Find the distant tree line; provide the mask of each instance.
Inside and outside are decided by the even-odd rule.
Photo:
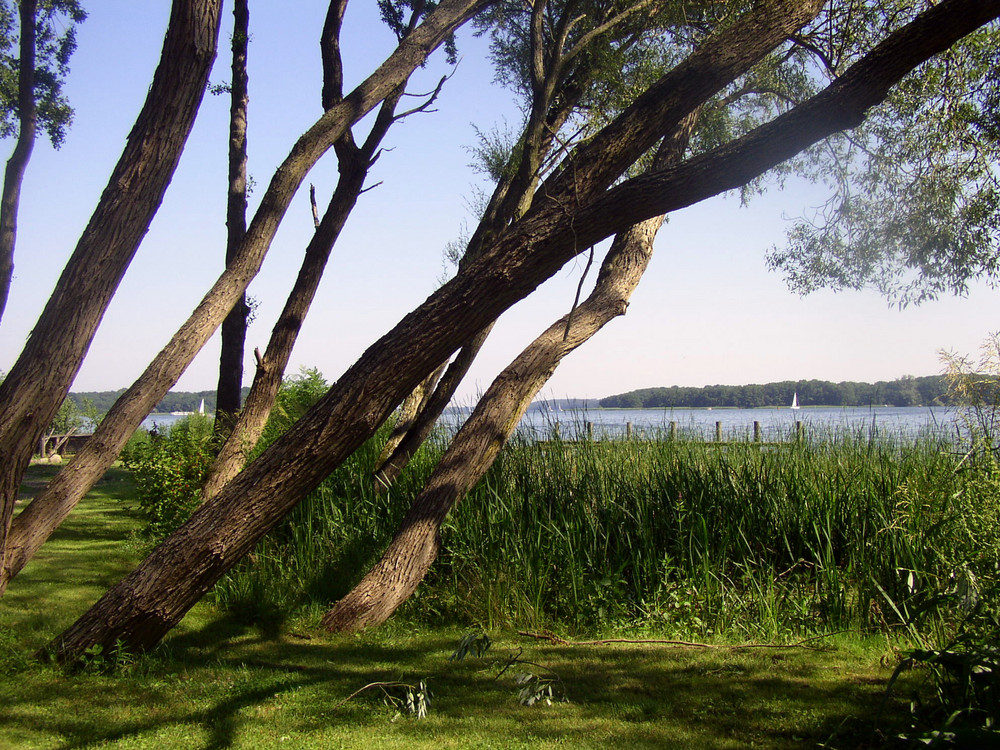
[[[951,405],[945,376],[935,375],[921,377],[905,376],[895,380],[867,383],[846,381],[838,383],[816,380],[785,381],[763,384],[735,385],[713,385],[701,387],[670,386],[641,389],[600,399],[597,403],[586,399],[586,406],[608,408],[696,408],[719,407],[748,408],[789,406],[795,393],[801,406],[859,406],[882,405],[900,406]],[[197,410],[204,399],[206,413],[215,413],[216,391],[183,392],[171,391],[156,406],[154,414]],[[69,397],[80,409],[88,399],[98,414],[104,414],[125,390],[71,393]],[[581,408],[583,400],[566,399],[539,403],[539,409],[557,405],[562,408]],[[249,388],[243,387],[242,399],[246,398]]]
[[[796,393],[799,406],[860,406],[883,405],[900,406],[949,405],[948,383],[943,375],[921,377],[905,376],[895,380],[872,383],[852,382],[847,381],[838,383],[816,380],[783,381],[764,384],[734,385],[714,385],[702,387],[661,387],[641,389],[600,399],[600,405],[605,408],[641,408],[724,407],[747,408],[789,406]]]
[[[187,392],[169,391],[160,401],[153,410],[154,413],[193,412],[198,410],[203,399],[206,413],[214,415],[216,408],[216,391]],[[92,404],[98,414],[102,415],[106,413],[125,389],[115,391],[70,393],[69,397],[78,407],[83,408],[85,398]],[[241,401],[246,398],[249,388],[245,386],[242,391]]]

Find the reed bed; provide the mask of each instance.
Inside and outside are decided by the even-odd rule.
[[[687,437],[573,442],[519,439],[507,446],[479,486],[454,510],[442,532],[444,551],[416,596],[401,609],[400,617],[506,627],[554,628],[570,632],[632,631],[738,640],[806,636],[848,628],[947,627],[952,618],[944,608],[927,605],[959,590],[975,591],[997,578],[999,514],[996,493],[971,481],[954,446],[931,434],[917,437],[842,430],[766,446],[735,438],[721,445]],[[219,585],[216,596],[223,605],[275,616],[322,608],[348,590],[380,553],[442,449],[439,443],[423,450],[400,484],[387,494],[375,495],[369,473],[378,443],[364,447],[258,547],[251,560]]]

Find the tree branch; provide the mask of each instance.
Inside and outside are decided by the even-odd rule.
[[[340,47],[340,34],[348,0],[330,0],[320,40],[320,44],[323,74],[322,105],[324,110],[329,110],[343,99],[343,65]]]
[[[636,13],[654,4],[660,0],[640,0],[580,37],[572,48],[563,55],[562,64],[566,63],[574,58],[596,38],[610,30]]]

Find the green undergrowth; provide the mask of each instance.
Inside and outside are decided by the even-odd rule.
[[[136,562],[136,547],[126,542],[140,522],[119,500],[133,490],[127,474],[114,468],[13,583],[0,605],[0,748],[396,748],[594,748],[623,743],[638,748],[788,748],[819,745],[834,748],[877,746],[908,722],[907,700],[913,689],[913,675],[904,672],[881,717],[877,712],[897,658],[894,641],[845,633],[797,646],[734,649],[645,643],[573,646],[516,634],[510,630],[492,630],[492,647],[483,655],[450,660],[467,630],[453,626],[432,627],[399,621],[361,636],[331,636],[318,632],[308,618],[252,623],[202,602],[160,646],[145,658],[91,654],[81,670],[69,673],[32,656]],[[405,710],[406,687],[423,683],[430,700],[426,717],[418,720]],[[554,685],[550,699],[524,705],[525,674],[541,685]],[[48,467],[32,467],[29,479],[37,485]]]
[[[491,628],[548,628],[571,634],[651,632],[689,638],[791,640],[847,629],[884,634],[911,627],[941,642],[949,639],[969,597],[998,584],[1000,504],[994,484],[968,468],[954,446],[932,437],[904,438],[840,432],[804,441],[764,447],[746,441],[717,445],[689,440],[637,440],[605,442],[517,441],[506,447],[478,487],[453,511],[442,530],[443,552],[417,593],[401,610],[401,617],[426,624],[454,623]],[[300,506],[215,591],[220,605],[247,616],[280,620],[322,608],[349,590],[385,547],[405,509],[434,466],[440,447],[425,448],[390,493],[375,494],[370,474],[378,442],[365,446]]]
[[[704,647],[643,643],[576,646],[528,637],[506,629],[491,629],[492,646],[484,655],[449,660],[467,630],[453,626],[427,626],[401,620],[361,636],[329,636],[314,629],[315,621],[304,617],[253,623],[202,602],[160,646],[145,658],[91,654],[82,669],[71,674],[32,657],[136,561],[136,547],[125,542],[139,522],[119,500],[131,492],[129,478],[116,468],[102,481],[11,586],[0,607],[0,748],[436,748],[594,748],[625,744],[638,748],[730,748],[871,747],[906,727],[915,673],[903,672],[885,709],[878,715],[886,685],[899,659],[894,638],[843,633],[796,646],[750,648]],[[418,690],[422,682],[430,699],[426,717],[418,720],[405,709],[406,685]],[[551,699],[523,705],[524,675],[552,687]]]

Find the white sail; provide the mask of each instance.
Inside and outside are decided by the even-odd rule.
[[[795,392],[793,396],[793,400],[790,408],[794,410],[796,410],[800,408],[798,404],[797,397],[797,392]]]

